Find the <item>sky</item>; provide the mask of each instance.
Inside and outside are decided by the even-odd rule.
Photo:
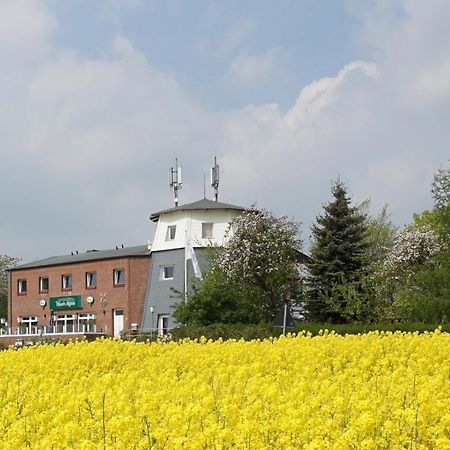
[[[183,169],[183,187],[180,193],[180,204],[203,199],[205,177],[207,197],[213,198],[208,182],[215,155],[220,166],[219,201],[244,206],[255,205],[302,222],[302,235],[307,249],[312,225],[330,199],[332,182],[338,178],[344,182],[354,205],[370,198],[373,216],[387,203],[394,223],[400,227],[411,222],[413,213],[432,207],[430,188],[433,174],[450,163],[450,1],[441,0],[190,0],[0,0],[0,252],[26,261],[78,251],[144,244],[153,239],[155,227],[149,220],[150,214],[173,206],[173,196],[168,187],[168,171],[177,158]]]

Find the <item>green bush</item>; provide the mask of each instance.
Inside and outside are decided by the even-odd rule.
[[[247,324],[226,324],[218,323],[213,325],[203,326],[197,326],[193,325],[187,326],[181,326],[172,330],[172,339],[177,340],[187,338],[195,339],[203,336],[209,339],[215,340],[221,338],[224,340],[233,339],[239,339],[243,338],[245,340],[262,339],[280,335],[282,331],[278,328],[274,328],[269,324],[264,324],[264,323],[255,325]]]
[[[209,339],[215,340],[221,338],[224,340],[231,339],[242,339],[246,340],[259,339],[263,339],[271,337],[277,337],[282,334],[281,328],[275,328],[268,324],[261,323],[257,325],[235,324],[217,324],[206,326],[182,326],[172,330],[172,339],[177,340],[186,338],[197,339],[203,336]],[[409,323],[404,323],[390,324],[386,323],[372,324],[342,324],[320,323],[297,323],[296,329],[288,329],[287,331],[298,333],[303,332],[309,332],[314,336],[319,335],[321,330],[329,330],[341,335],[350,334],[366,333],[374,330],[389,332],[401,331],[410,332],[417,332],[433,331],[441,325],[437,324]],[[450,325],[443,325],[441,330],[450,332]]]
[[[364,324],[342,324],[320,323],[311,323],[297,324],[296,332],[304,331],[309,332],[314,336],[319,334],[320,330],[329,330],[341,335],[350,334],[366,333],[372,331],[376,331],[393,332],[397,331],[412,332],[417,332],[422,333],[426,331],[433,331],[441,326],[443,331],[450,331],[450,325],[417,323],[405,322],[403,323],[386,323]]]

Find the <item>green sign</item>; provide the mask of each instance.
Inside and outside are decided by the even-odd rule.
[[[73,296],[50,297],[50,309],[53,310],[82,309],[82,304],[81,295],[71,295]]]

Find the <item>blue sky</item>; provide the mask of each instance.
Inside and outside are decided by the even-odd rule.
[[[430,184],[435,171],[450,164],[450,84],[450,3],[444,0],[241,1],[109,0],[3,0],[0,4],[0,57],[3,65],[0,80],[0,177],[4,191],[0,201],[0,252],[27,260],[80,250],[146,243],[155,232],[148,219],[150,213],[172,206],[172,196],[167,186],[167,171],[177,156],[184,168],[184,184],[179,201],[192,202],[203,196],[203,178],[217,155],[221,170],[220,200],[245,206],[255,204],[303,222],[303,237],[307,242],[314,219],[330,196],[331,180],[342,177],[355,203],[370,198],[374,215],[387,202],[397,225],[408,223],[413,213],[431,207]]]
[[[124,36],[146,55],[150,63],[165,72],[172,73],[185,90],[207,107],[216,110],[223,108],[238,108],[254,102],[278,102],[287,108],[303,86],[326,73],[334,73],[357,54],[362,55],[366,49],[356,47],[352,38],[358,28],[358,23],[339,1],[281,1],[275,6],[274,1],[190,1],[98,2],[84,0],[75,2],[52,2],[61,24],[56,31],[56,39],[61,49],[68,47],[76,49],[84,55],[93,58],[107,55],[112,41],[118,33]],[[227,75],[234,60],[248,58],[261,58],[271,51],[277,67],[269,67],[266,77],[240,84],[229,80]]]

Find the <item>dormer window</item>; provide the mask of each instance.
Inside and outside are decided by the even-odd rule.
[[[213,223],[208,222],[204,222],[203,224],[202,222],[202,239],[212,239],[213,237]]]
[[[175,239],[176,233],[176,225],[170,225],[167,227],[166,240],[166,241],[170,241]]]

